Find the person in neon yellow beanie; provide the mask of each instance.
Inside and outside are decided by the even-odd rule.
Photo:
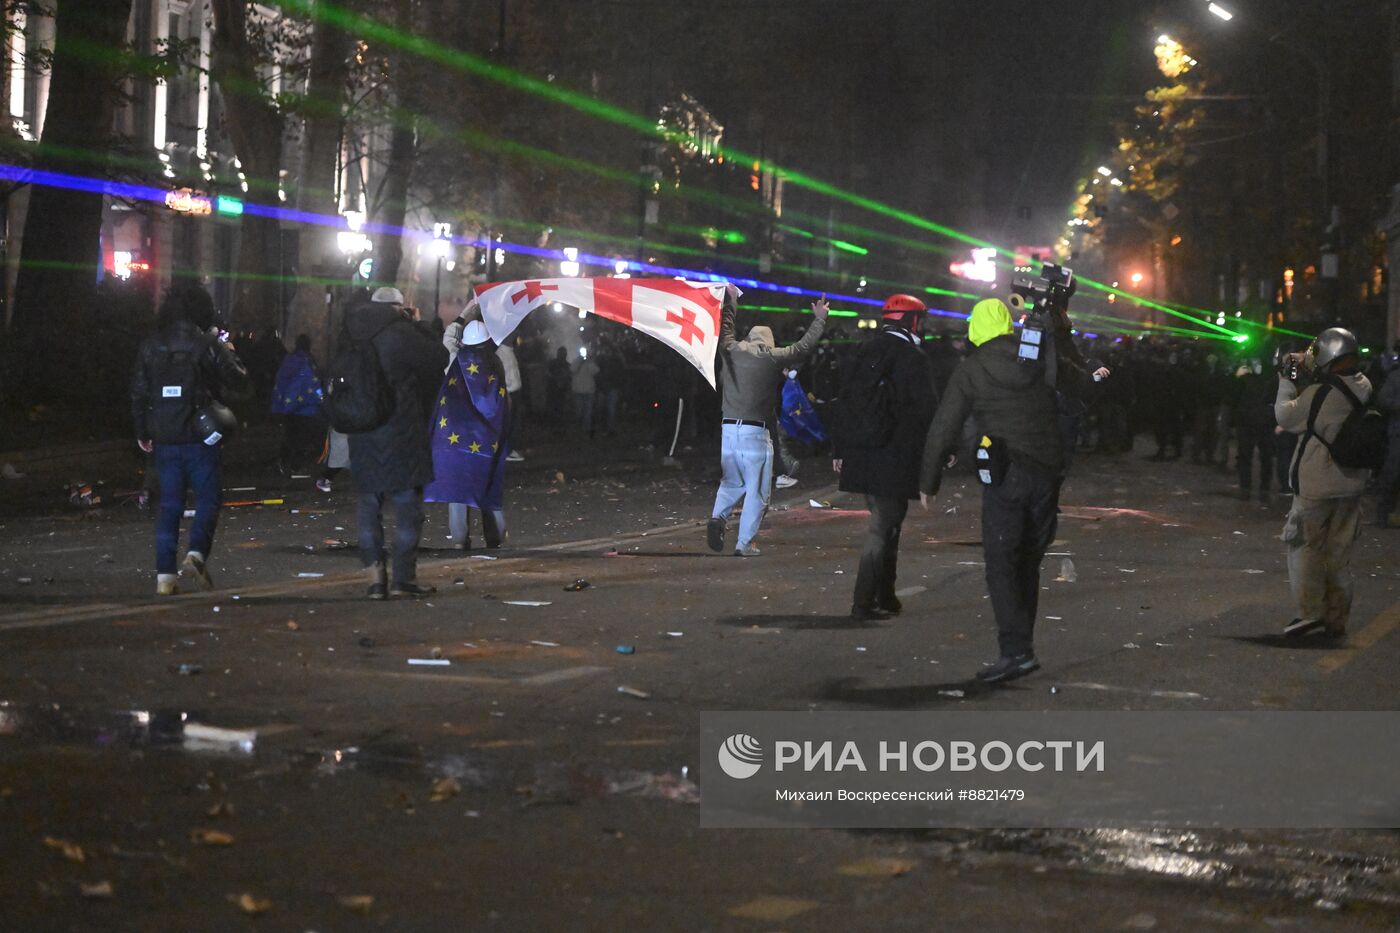
[[[922,502],[938,492],[945,463],[958,446],[966,419],[974,415],[981,439],[976,472],[983,485],[982,532],[987,582],[998,630],[999,659],[976,675],[982,682],[997,683],[1024,676],[1039,669],[1033,646],[1041,561],[1056,532],[1059,494],[1065,468],[1065,455],[1058,426],[1056,396],[1040,359],[1020,359],[1020,345],[1007,304],[991,297],[975,304],[968,322],[968,338],[976,349],[955,370],[929,430],[923,457],[921,483]]]

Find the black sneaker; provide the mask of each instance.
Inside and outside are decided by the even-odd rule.
[[[902,602],[896,597],[892,595],[885,599],[877,600],[877,609],[891,615],[899,615],[903,610]]]
[[[715,552],[722,552],[724,547],[724,538],[727,524],[725,519],[721,517],[712,517],[709,521],[707,527],[707,543],[710,549]]]
[[[1030,674],[1040,669],[1039,663],[1031,651],[1013,656],[1004,656],[994,664],[975,675],[977,680],[989,684],[1007,682]]]
[[[1321,619],[1294,619],[1284,627],[1283,633],[1285,637],[1300,637],[1325,627],[1325,622]]]
[[[853,620],[858,621],[883,621],[891,618],[891,613],[881,608],[875,607],[867,607],[853,606],[850,615]]]
[[[415,581],[395,582],[389,590],[389,595],[399,597],[406,597],[417,598],[431,595],[436,592],[436,587],[420,584]]]
[[[367,589],[366,594],[369,599],[374,600],[383,600],[387,598],[387,588],[385,583],[373,583]]]

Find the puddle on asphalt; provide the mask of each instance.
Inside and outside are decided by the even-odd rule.
[[[1393,910],[1400,908],[1400,853],[1400,835],[1392,831],[1302,831],[1292,834],[1257,831],[1102,830],[933,830],[912,832],[913,837],[945,858],[966,862],[1080,870],[1104,874],[1141,874],[1197,885],[1306,900],[1326,910],[1361,903]],[[894,833],[892,837],[908,841],[912,834]]]

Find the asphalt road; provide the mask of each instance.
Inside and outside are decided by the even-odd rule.
[[[427,601],[366,602],[355,552],[331,543],[354,540],[352,499],[246,466],[229,471],[230,496],[285,499],[283,506],[226,509],[211,564],[217,592],[154,600],[150,516],[127,504],[80,510],[54,495],[53,477],[14,482],[0,493],[0,884],[0,930],[877,929],[1393,930],[1400,921],[1400,839],[1394,832],[726,831],[698,829],[697,713],[725,709],[1395,709],[1400,706],[1400,532],[1366,528],[1355,552],[1357,591],[1351,638],[1343,647],[1297,647],[1276,637],[1290,612],[1279,532],[1287,502],[1239,503],[1222,472],[1131,457],[1082,459],[1066,487],[1060,533],[1046,566],[1037,644],[1044,670],[1005,689],[975,690],[967,681],[996,651],[978,544],[978,490],[963,476],[905,526],[900,584],[907,612],[895,621],[855,626],[847,616],[863,515],[815,461],[804,465],[802,484],[776,496],[754,560],[708,552],[703,531],[717,473],[714,450],[691,451],[680,470],[660,469],[639,451],[604,439],[541,447],[512,477],[509,548],[487,553],[425,552],[419,577],[440,589]],[[188,723],[250,731],[246,747],[191,742]],[[442,543],[446,514],[431,513],[427,543]],[[107,497],[131,483],[127,468],[112,468]]]

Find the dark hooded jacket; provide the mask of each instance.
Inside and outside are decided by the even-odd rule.
[[[236,354],[215,337],[186,320],[179,320],[144,340],[140,347],[131,389],[132,415],[137,439],[164,444],[198,444],[204,439],[194,420],[199,409],[210,402],[226,402],[228,396],[244,389],[248,382],[248,373]],[[159,383],[162,365],[173,354],[187,354],[194,359],[195,386],[188,387],[193,397],[171,397]]]
[[[862,346],[852,359],[848,373],[864,366],[888,374],[888,383],[893,389],[893,408],[897,415],[888,443],[880,447],[854,446],[844,434],[840,418],[833,425],[834,456],[842,461],[839,487],[841,491],[895,499],[916,499],[919,493],[920,459],[925,434],[936,403],[931,367],[921,347],[890,329],[885,329]],[[848,375],[845,382],[849,386],[852,381]]]
[[[433,479],[430,427],[443,372],[450,356],[432,330],[405,319],[393,305],[369,302],[350,309],[345,326],[351,340],[371,340],[395,397],[394,411],[387,423],[371,432],[349,435],[351,469],[357,490],[362,493],[385,493],[425,486]]]
[[[965,419],[974,414],[979,432],[1005,443],[1013,463],[1059,477],[1065,469],[1063,444],[1058,427],[1055,391],[1046,383],[1044,365],[1018,360],[1019,337],[1011,333],[988,340],[957,367],[931,424],[924,449],[920,490],[930,495],[937,494],[947,456],[958,448]]]

